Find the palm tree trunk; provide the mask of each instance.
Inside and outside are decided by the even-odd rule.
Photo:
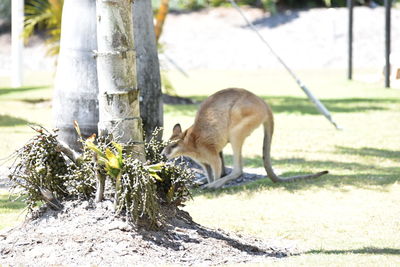
[[[83,136],[87,137],[97,132],[97,126],[99,117],[98,112],[98,84],[96,62],[93,51],[97,49],[96,26],[96,9],[95,0],[65,0],[63,9],[62,24],[62,30],[60,44],[60,53],[58,59],[53,100],[53,109],[54,123],[55,127],[60,129],[59,134],[59,139],[75,150],[80,150],[81,146],[78,141],[78,137],[73,124],[74,120],[78,121]]]
[[[149,140],[155,128],[163,127],[163,107],[161,87],[160,69],[158,60],[157,45],[154,29],[153,16],[151,0],[135,0],[135,3],[132,5],[133,9],[133,21],[134,27],[137,68],[137,76],[138,88],[140,88],[141,98],[140,105],[141,117],[143,121],[143,129],[147,140]],[[160,141],[162,136],[160,131]]]
[[[132,12],[130,0],[97,0],[97,38],[98,44],[97,61],[97,65],[99,84],[99,135],[112,134],[115,141],[125,146],[125,149],[134,154],[134,156],[143,161],[145,160],[143,137],[142,122],[140,117],[139,98],[139,90],[137,86],[136,69],[136,52],[134,48]]]

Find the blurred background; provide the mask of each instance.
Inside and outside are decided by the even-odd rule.
[[[281,67],[264,45],[246,24],[237,11],[230,6],[229,2],[220,0],[206,1],[191,0],[187,1],[170,0],[168,4],[169,8],[159,41],[160,55],[163,70],[182,70],[187,72],[193,70],[247,70],[276,69]],[[246,15],[270,44],[288,65],[295,69],[327,69],[346,70],[348,54],[347,49],[348,13],[345,0],[336,1],[330,0],[247,0],[238,2]],[[353,66],[360,71],[355,77],[369,81],[381,80],[384,63],[384,40],[385,34],[383,1],[355,1],[354,22]],[[35,3],[36,10],[32,10],[32,6],[26,10],[27,15],[33,17],[30,21],[32,25],[26,24],[25,31],[26,45],[23,64],[26,76],[32,73],[50,73],[55,71],[57,36],[61,32],[53,29],[59,29],[61,21],[61,8],[56,8],[63,0],[26,0]],[[11,59],[10,31],[11,27],[11,0],[2,0],[0,4],[0,76],[8,77],[10,73]],[[400,19],[399,1],[393,1],[392,18],[392,62],[399,62],[400,28],[396,27]],[[162,5],[160,1],[152,1],[155,16]],[[366,70],[369,75],[364,75]]]

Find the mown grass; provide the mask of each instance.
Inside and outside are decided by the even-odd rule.
[[[284,72],[256,72],[251,74],[238,72],[217,72],[207,75],[207,71],[191,73],[192,82],[173,72],[178,93],[191,95],[194,91],[199,99],[215,90],[233,86],[248,88],[261,96],[270,104],[275,114],[276,128],[272,146],[273,166],[284,175],[295,175],[329,169],[330,174],[316,180],[285,184],[274,184],[266,178],[240,187],[211,191],[196,191],[194,201],[189,203],[186,208],[197,222],[210,226],[241,232],[265,238],[279,238],[293,240],[302,251],[301,255],[278,261],[273,265],[292,266],[393,266],[400,264],[400,210],[398,206],[400,171],[400,127],[398,123],[400,115],[400,90],[386,89],[379,83],[348,82],[341,71],[325,71],[302,71],[300,76],[312,91],[324,103],[343,130],[338,131],[320,115],[300,90]],[[259,128],[247,140],[244,147],[245,166],[262,167],[261,149],[262,132]],[[197,106],[171,107],[167,110],[176,120],[168,119],[167,124],[181,119],[185,127],[190,126]],[[228,164],[232,160],[229,146],[225,152]],[[195,91],[186,90],[192,85]],[[208,84],[216,84],[211,90]]]
[[[0,189],[0,229],[2,229],[14,226],[17,222],[22,222],[25,217],[24,211],[25,205],[22,201],[17,201],[12,197],[10,197],[10,195],[8,191],[3,189]]]
[[[400,181],[400,90],[386,89],[379,83],[350,82],[345,80],[345,72],[332,70],[303,71],[298,74],[309,87],[322,101],[332,113],[333,117],[344,130],[338,131],[324,118],[319,114],[292,80],[282,71],[191,71],[188,79],[173,71],[168,74],[180,95],[194,97],[199,100],[220,89],[233,86],[247,88],[264,98],[274,110],[276,127],[272,145],[273,166],[285,176],[327,170],[331,173],[316,180],[284,184],[274,184],[267,178],[238,187],[211,191],[194,191],[194,200],[188,203],[185,209],[201,224],[249,234],[264,238],[291,240],[296,243],[302,254],[270,263],[279,266],[394,266],[400,264],[400,211],[399,207]],[[51,89],[47,87],[27,87],[32,89],[16,91],[5,88],[0,89],[0,114],[4,120],[0,119],[1,139],[0,148],[4,156],[23,143],[34,133],[25,124],[40,123],[51,128],[51,107],[46,100],[51,98]],[[165,134],[167,138],[174,124],[180,122],[184,128],[191,126],[198,105],[165,105]],[[258,129],[246,141],[243,152],[246,167],[262,167],[261,148],[262,130]],[[229,146],[224,150],[228,164],[233,160]]]
[[[51,100],[52,92],[50,83],[51,81],[50,75],[39,74],[35,75],[29,75],[27,83],[33,85],[25,86],[20,88],[0,87],[0,132],[1,136],[0,149],[0,159],[4,159],[14,151],[25,143],[33,134],[33,130],[27,126],[31,124],[39,124],[51,128],[52,123]],[[5,78],[0,78],[0,85],[5,85],[9,84],[9,80]],[[44,83],[40,84],[41,80]]]

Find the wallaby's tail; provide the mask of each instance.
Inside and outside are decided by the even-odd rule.
[[[328,173],[328,171],[324,171],[313,174],[307,175],[297,176],[285,177],[285,178],[277,176],[274,172],[272,168],[271,158],[270,154],[272,137],[273,133],[274,123],[273,125],[273,120],[271,119],[270,123],[264,122],[264,135],[263,150],[263,154],[264,166],[269,178],[274,182],[292,182],[296,180],[303,179],[307,179],[316,178],[323,175]]]

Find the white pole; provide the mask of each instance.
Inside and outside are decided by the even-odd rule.
[[[311,101],[316,106],[317,110],[327,118],[338,130],[342,128],[338,126],[327,109],[325,107],[312,93],[300,79],[296,75],[283,60],[273,49],[260,33],[254,25],[246,16],[241,9],[234,0],[228,0],[236,10],[237,10],[248,25],[257,35],[261,40],[269,49],[270,51],[288,72]]]
[[[23,48],[23,38],[21,37],[23,29],[24,21],[24,0],[12,0],[12,68],[11,72],[12,80],[12,87],[22,87],[23,71],[23,60],[22,56]]]

